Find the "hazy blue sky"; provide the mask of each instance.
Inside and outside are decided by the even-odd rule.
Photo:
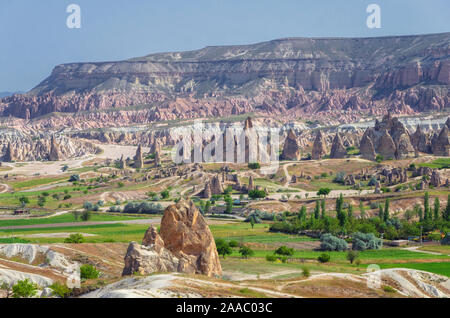
[[[119,60],[156,52],[198,49],[210,45],[247,44],[285,37],[310,37],[340,36],[347,37],[395,35],[450,32],[450,0],[444,0],[160,0],[130,0],[0,0],[0,91],[29,90],[49,75],[55,65],[69,62]],[[366,6],[372,3],[381,5],[382,29],[369,29],[366,25]],[[69,29],[66,25],[66,7],[73,2],[81,7],[81,29]]]

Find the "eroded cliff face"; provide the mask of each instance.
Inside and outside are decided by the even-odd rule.
[[[408,114],[431,110],[442,110],[450,106],[450,97],[448,89],[450,82],[450,33],[414,36],[346,39],[325,39],[289,38],[251,45],[210,47],[195,51],[158,54],[117,62],[64,64],[56,67],[50,76],[27,94],[10,96],[0,100],[0,109],[3,115],[31,119],[54,112],[73,113],[93,121],[101,117],[105,126],[115,121],[124,120],[125,124],[200,117],[217,117],[251,112],[279,116],[290,119],[300,116],[312,118],[318,117],[337,118],[342,122],[350,122],[365,114],[380,115],[388,109],[395,113]],[[66,123],[76,125],[78,121],[65,118]]]

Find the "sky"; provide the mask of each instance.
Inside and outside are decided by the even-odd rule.
[[[131,0],[0,0],[0,91],[28,91],[45,79],[57,64],[76,62],[115,61],[160,52],[192,50],[214,45],[250,44],[285,37],[363,37],[450,32],[450,0]],[[366,9],[369,4],[378,4],[381,10],[381,28],[367,28],[366,21],[368,15]],[[81,10],[81,28],[67,28],[66,21],[70,14],[65,11],[70,4],[78,4]]]

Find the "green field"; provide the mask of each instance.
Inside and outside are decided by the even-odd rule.
[[[76,221],[72,213],[66,213],[66,214],[55,216],[56,217],[40,218],[19,219],[11,220],[0,220],[0,227],[13,226],[20,226],[42,224],[63,223],[74,222],[78,222],[82,224],[81,220]],[[108,221],[115,221],[130,220],[138,218],[151,218],[151,215],[144,216],[140,215],[135,216],[125,215],[121,215],[105,213],[92,213],[89,221],[93,222]]]
[[[442,169],[446,168],[446,169],[450,168],[450,158],[440,158],[430,162],[426,163],[422,163],[417,166],[421,166],[425,167]]]
[[[419,263],[392,263],[378,264],[382,269],[391,268],[407,268],[426,271],[450,277],[450,261],[448,262],[441,262]]]
[[[63,181],[68,181],[68,176],[61,176],[63,177],[47,178],[39,178],[31,179],[23,181],[14,181],[9,183],[9,184],[13,189],[17,191],[31,188],[39,186],[44,185],[50,184]]]

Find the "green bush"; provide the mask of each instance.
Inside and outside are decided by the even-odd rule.
[[[259,169],[260,167],[260,163],[256,162],[252,163],[248,163],[248,168],[251,169],[256,170],[254,169]]]
[[[88,264],[82,264],[84,265],[80,266],[80,278],[83,279],[95,279],[99,277],[100,276],[100,272],[92,265]]]
[[[445,237],[441,240],[441,245],[450,245],[450,233],[447,233]]]
[[[277,259],[278,258],[274,255],[268,254],[270,255],[266,255],[266,260],[270,262],[275,262]]]
[[[229,246],[233,248],[235,248],[239,246],[239,244],[236,240],[232,240],[229,242]]]
[[[266,194],[264,190],[259,190],[255,189],[248,192],[248,194],[249,198],[254,199],[261,198],[265,198],[266,196]]]
[[[331,257],[330,256],[329,254],[324,253],[322,254],[317,258],[320,263],[325,263],[329,262]]]
[[[30,298],[36,296],[37,292],[37,286],[27,278],[27,279],[23,280],[19,280],[16,284],[12,286],[12,297],[15,298]]]
[[[56,282],[49,286],[50,289],[52,289],[53,293],[62,298],[64,298],[68,296],[71,292],[71,288],[70,290],[66,285],[64,285],[58,282]]]
[[[305,267],[303,267],[302,270],[302,275],[307,278],[310,277],[310,272],[309,268]]]
[[[274,253],[278,255],[292,256],[294,253],[294,249],[286,246],[280,246],[280,247],[276,249]]]
[[[82,243],[84,242],[84,238],[82,234],[78,233],[74,233],[76,234],[72,234],[67,238],[65,238],[64,243],[72,243],[77,244]]]

